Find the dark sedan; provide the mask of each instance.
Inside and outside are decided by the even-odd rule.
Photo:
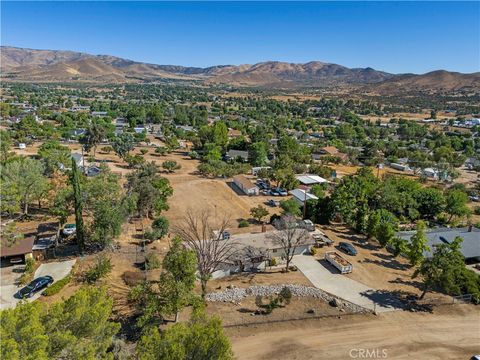
[[[340,242],[339,245],[339,249],[346,253],[346,254],[354,256],[357,255],[357,251],[354,247],[354,246],[348,243],[344,242]]]
[[[25,298],[29,298],[39,291],[53,283],[53,281],[54,281],[52,277],[47,275],[47,276],[40,277],[35,279],[26,286],[20,290],[15,294],[15,297],[21,299]]]

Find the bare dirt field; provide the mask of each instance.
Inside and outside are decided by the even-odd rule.
[[[322,259],[326,251],[336,250],[345,258],[353,264],[353,272],[348,274],[344,275],[363,284],[381,291],[395,292],[398,296],[402,297],[410,294],[419,296],[422,292],[421,278],[413,279],[412,277],[414,270],[405,258],[399,257],[395,258],[387,251],[381,248],[376,242],[364,243],[365,237],[354,232],[343,226],[333,225],[335,226],[323,226],[322,229],[334,242],[333,247],[326,247],[318,250],[316,257]],[[336,247],[340,241],[351,243],[356,249],[358,253],[356,256],[350,256],[337,249]],[[436,299],[443,296],[435,292],[430,292],[425,296],[425,300]]]
[[[338,308],[333,307],[323,300],[311,297],[293,297],[289,305],[275,309],[270,315],[252,315],[258,308],[255,302],[255,297],[247,297],[238,304],[225,303],[221,302],[209,302],[207,308],[207,313],[211,315],[217,315],[221,317],[223,326],[227,327],[241,325],[253,326],[257,324],[268,322],[278,322],[289,321],[293,319],[305,319],[322,316],[323,317],[344,315],[340,312]],[[309,314],[308,311],[314,310],[315,314]]]
[[[398,359],[424,359],[428,360],[467,359],[480,352],[480,309],[472,305],[439,306],[431,313],[390,312],[379,315],[348,315],[337,318],[327,318],[286,322],[244,327],[227,328],[226,331],[232,341],[234,353],[238,359],[293,359],[297,360],[326,359],[330,360],[359,358],[359,350],[377,351],[377,358]],[[383,351],[387,352],[386,357],[382,357]]]

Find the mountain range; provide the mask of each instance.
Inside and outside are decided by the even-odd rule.
[[[58,50],[38,50],[6,46],[0,46],[0,68],[2,81],[47,82],[137,83],[171,80],[195,81],[212,84],[227,84],[237,86],[290,88],[295,87],[349,87],[359,88],[365,91],[389,92],[426,90],[433,91],[449,91],[453,90],[480,91],[480,72],[465,74],[441,70],[419,75],[415,74],[393,74],[369,68],[350,68],[335,64],[316,61],[301,64],[273,61],[241,65],[220,65],[203,68],[172,65],[160,65],[138,62],[108,55],[93,55],[78,52]]]

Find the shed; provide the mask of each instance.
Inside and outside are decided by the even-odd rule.
[[[297,179],[301,184],[309,186],[312,185],[324,183],[328,183],[328,180],[316,175],[306,174],[304,175],[297,175],[296,177]]]
[[[242,175],[238,175],[233,177],[233,180],[234,184],[246,194],[249,195],[258,195],[259,193],[259,188],[255,185],[248,179],[244,176]]]
[[[297,189],[291,190],[290,193],[297,202],[302,206],[304,205],[304,201],[307,200],[318,200],[318,197],[302,189]]]

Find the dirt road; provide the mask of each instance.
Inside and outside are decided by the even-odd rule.
[[[438,307],[433,314],[425,313],[396,312],[384,313],[376,317],[372,315],[363,315],[345,316],[341,319],[334,318],[311,320],[243,328],[228,328],[227,333],[231,337],[234,351],[238,359],[293,359],[297,360],[308,359],[359,359],[363,358],[390,359],[420,359],[424,360],[437,359],[468,359],[474,354],[480,353],[480,309],[471,305],[456,305]]]

